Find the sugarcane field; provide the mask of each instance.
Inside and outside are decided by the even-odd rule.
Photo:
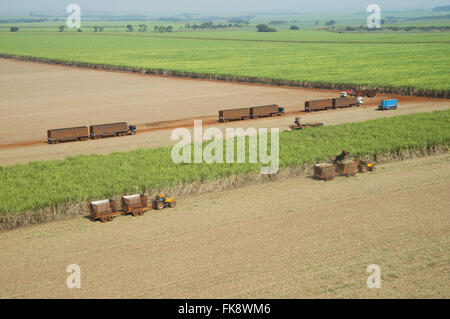
[[[132,1],[111,5],[101,0],[68,5],[53,0],[42,3],[25,0],[0,6],[0,299],[151,299],[154,306],[170,308],[169,315],[208,317],[253,313],[283,317],[275,301],[300,302],[304,299],[449,299],[450,205],[450,94],[450,66],[449,7],[436,0],[431,2],[385,1],[369,6],[353,0],[349,10],[330,0],[313,2],[262,1],[258,12],[249,1],[210,4],[207,11],[199,0],[174,4]],[[164,299],[172,299],[170,304],[157,304]]]

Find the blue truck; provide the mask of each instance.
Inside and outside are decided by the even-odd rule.
[[[398,105],[398,100],[396,99],[391,99],[387,100],[382,100],[380,105],[379,108],[381,110],[386,110],[397,109]]]

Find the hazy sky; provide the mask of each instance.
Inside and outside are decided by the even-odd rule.
[[[146,0],[0,0],[0,16],[12,13],[47,12],[64,12],[67,5],[72,3],[79,4],[84,12],[123,13],[132,13],[150,15],[154,13],[164,12],[181,13],[185,12],[204,13],[239,13],[273,11],[318,12],[330,12],[335,11],[352,13],[365,10],[368,4],[375,3],[380,5],[382,10],[405,10],[421,8],[430,8],[440,5],[450,5],[450,0],[335,0],[311,0],[307,1],[301,0],[168,0],[164,1]]]

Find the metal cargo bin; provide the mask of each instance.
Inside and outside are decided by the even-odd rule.
[[[341,108],[350,107],[356,105],[358,105],[358,98],[356,97],[345,97],[341,98],[337,98],[333,99],[333,108]]]
[[[83,140],[87,140],[89,137],[88,127],[84,126],[83,127],[79,127],[65,128],[48,130],[47,133],[48,137],[48,141],[50,144],[54,144],[58,142],[69,141]]]
[[[337,168],[336,170],[338,174],[348,176],[354,176],[359,170],[358,166],[356,162],[352,160],[347,159],[342,161],[341,161],[337,164]]]
[[[375,97],[377,93],[377,90],[375,89],[366,89],[368,90],[364,90],[364,96],[369,97]]]
[[[116,204],[114,200],[110,199],[108,200],[103,200],[91,202],[89,206],[92,218],[97,218],[103,215],[104,215],[116,212]]]
[[[224,110],[219,111],[219,121],[222,122],[230,121],[235,120],[244,120],[249,118],[250,117],[250,113],[249,108],[240,108],[236,109]]]
[[[396,99],[392,99],[388,100],[382,100],[379,108],[382,110],[396,109],[398,105],[398,100]]]
[[[128,126],[126,122],[117,122],[119,123],[115,123],[96,125],[90,126],[90,134],[92,138],[108,136],[112,136],[122,134],[128,133]]]
[[[274,105],[266,105],[262,106],[250,107],[250,118],[269,117],[267,116],[281,115],[283,112],[281,107],[280,109],[279,105],[278,105],[272,104]]]
[[[305,101],[305,111],[309,112],[310,111],[314,111],[325,110],[333,108],[333,103],[332,99],[322,99],[324,100],[319,100]]]
[[[328,181],[328,180],[332,180],[335,177],[336,173],[336,169],[334,165],[327,163],[320,163],[314,165],[314,175],[316,179]]]
[[[148,196],[137,194],[136,195],[124,196],[122,198],[122,206],[123,210],[127,211],[131,209],[144,208],[148,206]]]

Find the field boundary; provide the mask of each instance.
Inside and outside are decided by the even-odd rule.
[[[239,175],[235,175],[205,182],[197,182],[186,184],[182,184],[174,187],[152,190],[149,194],[150,198],[159,193],[164,193],[176,197],[186,197],[205,193],[230,190],[237,188],[255,185],[262,184],[289,178],[302,177],[311,177],[313,174],[313,164],[304,164],[299,166],[283,168],[275,175],[262,175],[258,173],[252,173]],[[73,202],[20,213],[11,213],[0,216],[0,231],[10,230],[28,225],[39,224],[78,217],[89,217],[88,202],[73,203]],[[380,164],[448,153],[448,145],[436,145],[436,146],[392,152],[381,154],[367,155],[360,158],[366,160],[374,161]],[[118,202],[122,195],[117,195],[112,198]]]
[[[58,65],[99,70],[116,71],[131,73],[149,74],[167,77],[197,79],[224,82],[244,83],[255,84],[262,84],[283,87],[295,87],[319,89],[340,90],[345,90],[350,88],[361,90],[374,88],[378,90],[378,93],[416,96],[447,99],[450,98],[450,90],[423,89],[412,87],[402,87],[380,86],[360,85],[349,83],[339,83],[291,80],[276,79],[260,77],[244,76],[221,74],[213,74],[149,68],[139,68],[127,66],[69,61],[62,60],[0,53],[0,58],[10,59]]]
[[[254,39],[232,38],[203,37],[187,36],[165,36],[150,34],[141,34],[137,35],[131,35],[137,37],[157,38],[168,39],[191,40],[225,41],[252,42],[277,43],[287,43],[310,44],[380,44],[386,45],[387,44],[396,44],[400,45],[404,44],[408,45],[415,44],[450,44],[449,41],[379,41],[343,41],[321,40],[313,41],[315,40],[294,40],[260,39]],[[130,36],[129,34],[118,34],[111,32],[105,32],[100,35],[113,36]],[[92,33],[88,35],[98,36],[99,34]],[[38,32],[41,33],[55,33],[53,32]],[[361,34],[370,34],[368,31]],[[180,31],[172,32],[173,33],[181,33]],[[189,31],[183,31],[186,32],[191,32]]]

